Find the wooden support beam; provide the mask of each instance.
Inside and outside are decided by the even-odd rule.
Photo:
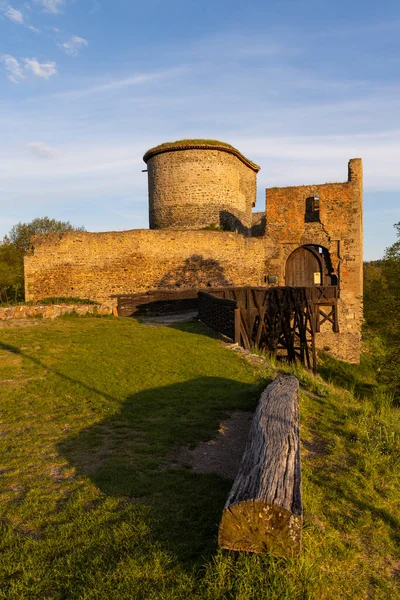
[[[219,546],[232,550],[241,550],[258,553],[269,551],[277,556],[294,557],[301,552],[302,524],[301,472],[300,458],[298,380],[294,376],[280,375],[263,392],[254,416],[249,436],[238,474],[235,480],[224,509],[219,529]]]

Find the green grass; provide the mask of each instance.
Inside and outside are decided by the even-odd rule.
[[[171,327],[151,327],[126,319],[69,318],[0,331],[1,432],[0,469],[2,476],[0,558],[0,599],[240,599],[377,599],[400,598],[399,509],[400,414],[389,396],[364,376],[363,367],[351,367],[354,378],[369,384],[367,389],[357,388],[358,395],[333,383],[344,366],[325,357],[321,369],[325,380],[292,366],[303,385],[301,396],[302,465],[305,518],[302,556],[296,561],[217,550],[217,525],[232,482],[218,476],[196,474],[188,469],[168,470],[167,453],[183,444],[194,445],[215,436],[221,419],[234,409],[253,410],[261,389],[281,368],[279,364],[252,365],[227,349],[199,325],[192,323]]]

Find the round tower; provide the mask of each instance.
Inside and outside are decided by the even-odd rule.
[[[249,233],[252,223],[252,209],[256,200],[256,175],[260,168],[241,154],[238,150],[228,144],[216,140],[184,140],[162,144],[147,151],[143,158],[148,167],[149,219],[151,229],[203,229],[207,227]]]

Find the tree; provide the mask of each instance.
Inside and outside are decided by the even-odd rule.
[[[384,260],[382,266],[382,272],[387,284],[387,300],[386,313],[384,320],[386,324],[385,333],[385,341],[388,349],[387,356],[387,362],[385,366],[382,370],[382,376],[385,382],[394,392],[396,399],[400,401],[400,222],[394,225],[397,230],[397,234],[398,240],[386,250]]]
[[[22,251],[12,244],[8,243],[4,243],[0,245],[0,302],[8,303],[23,300],[24,294],[23,254]]]
[[[75,227],[69,222],[59,221],[46,217],[41,218],[37,218],[28,223],[19,223],[13,226],[5,240],[6,243],[10,243],[23,252],[27,252],[29,248],[32,237],[36,235],[52,233],[60,233],[77,230],[78,231],[84,231],[84,227]]]
[[[71,231],[84,231],[84,227],[75,227],[71,223],[43,217],[44,218],[37,218],[28,223],[19,223],[13,226],[8,235],[5,236],[0,244],[0,302],[7,303],[20,301],[24,299],[24,275],[23,268],[24,254],[29,250],[32,238],[36,235],[52,233],[60,233]]]
[[[365,287],[364,300],[365,318],[368,325],[382,340],[384,344],[384,357],[379,366],[379,378],[394,394],[396,401],[400,401],[400,274],[400,223],[393,225],[397,230],[398,240],[387,249],[382,260],[371,263],[365,265]]]

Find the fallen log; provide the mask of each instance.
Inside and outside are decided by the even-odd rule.
[[[219,544],[222,548],[260,553],[267,551],[279,556],[292,557],[297,556],[301,550],[302,526],[301,474],[300,455],[298,381],[296,377],[280,375],[262,392],[253,420],[247,443],[238,472],[224,509],[219,529]]]

